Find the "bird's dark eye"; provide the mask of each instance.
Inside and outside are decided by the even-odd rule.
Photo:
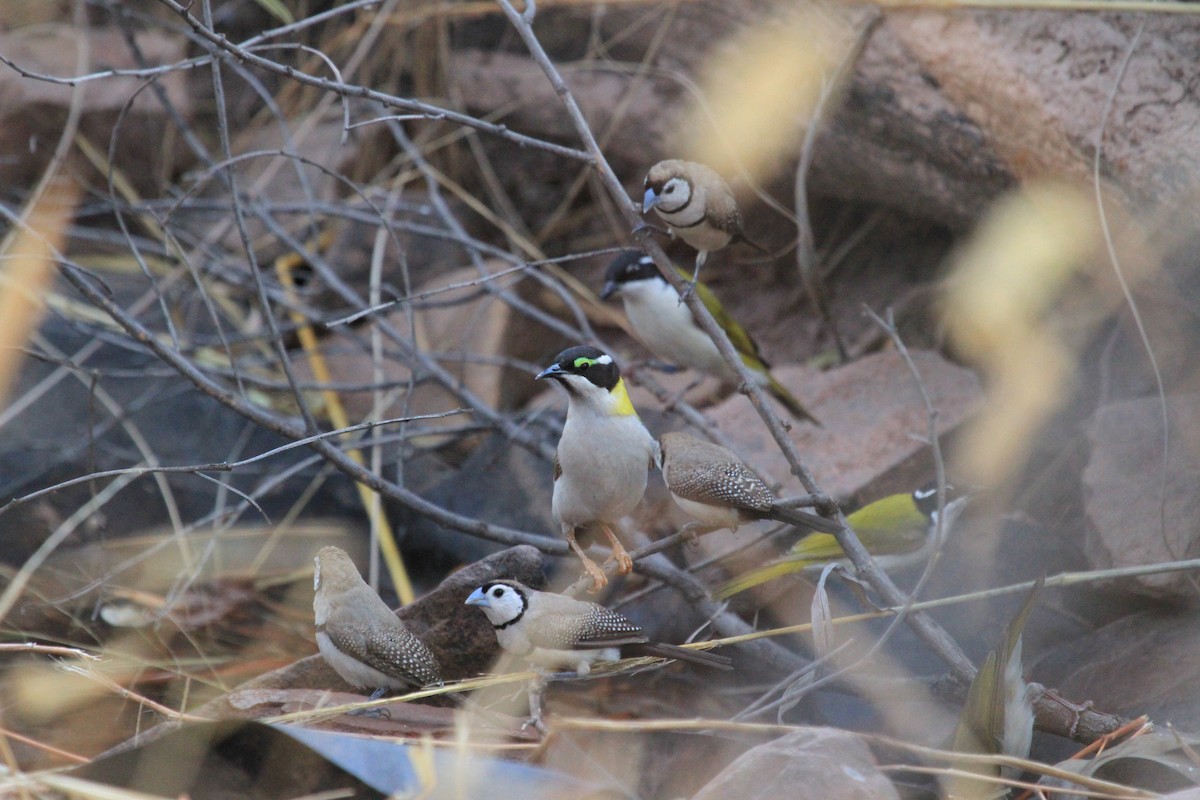
[[[665,194],[672,194],[675,190],[675,186],[671,185],[672,186],[667,186],[664,191]]]
[[[504,592],[502,587],[495,587],[492,592],[492,597],[499,598],[503,596]]]

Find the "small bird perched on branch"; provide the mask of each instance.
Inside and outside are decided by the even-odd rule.
[[[593,523],[600,525],[609,540],[620,575],[632,570],[632,560],[611,527],[637,507],[646,489],[648,469],[659,462],[659,446],[638,417],[613,357],[594,347],[578,346],[563,351],[535,379],[552,378],[568,390],[568,411],[555,456],[552,512],[563,534],[593,580],[593,591],[598,591],[609,582],[603,570],[590,559],[576,541],[576,530]]]
[[[681,508],[705,527],[711,529],[729,528],[735,530],[743,523],[767,519],[832,533],[841,529],[836,522],[814,514],[778,505],[776,495],[737,456],[722,446],[679,432],[667,432],[660,438],[665,482],[674,500]]]
[[[315,559],[314,584],[314,606],[317,644],[324,659],[345,681],[360,689],[374,689],[373,700],[386,690],[407,690],[441,682],[439,665],[433,654],[402,622],[375,592],[364,581],[347,553],[338,547],[321,548]]]
[[[847,516],[847,521],[864,547],[884,570],[898,569],[925,562],[936,547],[938,504],[936,483],[931,483],[912,492],[889,495],[859,509]],[[827,533],[813,533],[797,541],[786,554],[760,567],[734,578],[717,588],[713,594],[715,599],[724,599],[779,577],[800,572],[812,567],[847,559],[835,537]],[[969,502],[971,495],[959,492],[952,486],[946,485],[941,536],[945,538]]]
[[[677,291],[663,276],[652,259],[641,251],[631,250],[618,255],[607,267],[601,299],[616,296],[620,298],[635,334],[654,355],[679,366],[698,370],[728,382],[740,383],[740,377],[725,360],[710,337],[699,326],[689,307],[680,303]],[[771,373],[755,342],[744,328],[732,318],[705,284],[696,282],[695,289],[703,304],[727,335],[741,359],[757,381],[784,405],[795,418],[821,424]]]
[[[703,164],[676,159],[659,161],[649,169],[644,182],[643,215],[653,209],[668,225],[671,236],[677,236],[698,251],[691,283],[695,286],[699,272],[709,253],[723,248],[732,243],[746,243],[764,253],[769,253],[766,249],[746,238],[743,228],[743,221],[732,190],[720,174]]]
[[[1044,585],[1044,575],[1039,577],[1014,617],[1006,627],[1001,643],[990,651],[971,684],[955,732],[952,748],[957,753],[1000,755],[1023,759],[1028,756],[1031,747],[1035,718],[1031,688],[1024,678],[1022,660],[1022,633]],[[944,785],[947,798],[979,798],[1003,795],[1005,788],[994,780],[997,775],[1012,779],[1019,777],[1021,769],[1009,766],[1001,767],[971,760],[963,763],[952,762],[950,766],[962,772],[979,774],[981,779],[976,780],[956,774],[947,777]]]
[[[475,589],[465,603],[480,607],[495,629],[499,645],[507,652],[525,659],[535,666],[551,670],[567,668],[586,676],[594,663],[641,655],[680,660],[722,669],[731,669],[731,660],[723,656],[663,643],[651,642],[641,629],[622,615],[598,604],[574,599],[564,595],[534,590],[516,581],[500,580],[485,584]]]

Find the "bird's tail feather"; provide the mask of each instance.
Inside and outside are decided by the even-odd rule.
[[[778,561],[736,577],[716,588],[712,593],[715,600],[723,600],[779,577],[801,571],[812,562],[804,559],[792,559]]]
[[[649,643],[637,647],[637,653],[641,654],[676,660],[685,661],[719,669],[728,670],[732,669],[732,661],[727,657],[710,652],[661,643]],[[629,654],[630,648],[626,646],[625,651]]]

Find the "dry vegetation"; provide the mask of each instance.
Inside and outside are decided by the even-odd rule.
[[[1194,199],[1200,176],[1200,103],[1192,86],[1200,25],[1181,3],[1062,9],[781,6],[760,2],[470,3],[164,0],[0,3],[0,571],[0,791],[22,796],[301,795],[342,787],[377,794],[278,734],[292,728],[408,739],[411,796],[640,797],[935,796],[946,770],[991,775],[998,758],[948,750],[969,682],[1037,577],[1047,576],[1025,636],[1025,672],[1035,684],[1038,731],[1024,777],[1103,797],[1139,797],[1195,786],[1196,755],[1186,731],[1200,730],[1197,593],[1200,431],[1194,346],[1200,340]],[[563,347],[586,341],[617,354],[650,430],[686,429],[732,447],[786,495],[828,494],[847,508],[936,478],[983,489],[928,566],[888,577],[848,530],[837,535],[858,575],[786,580],[729,603],[713,603],[707,590],[776,550],[760,528],[690,540],[657,475],[630,529],[639,569],[604,597],[664,641],[713,640],[737,665],[730,676],[636,661],[546,688],[546,734],[525,726],[527,672],[479,676],[495,645],[477,610],[460,605],[467,584],[501,573],[568,587],[578,575],[549,517],[551,465],[563,400],[530,379]],[[618,308],[597,300],[603,268],[618,250],[639,245],[662,265],[691,263],[692,250],[638,225],[642,176],[657,159],[685,155],[713,164],[735,184],[751,237],[771,249],[766,259],[733,248],[711,258],[703,275],[824,427],[792,423],[752,381],[741,391],[653,369]],[[313,655],[311,557],[324,544],[342,544],[406,607],[400,614],[442,657],[447,685],[383,701],[388,719],[345,715],[355,696]],[[385,762],[363,740],[333,737],[316,747]],[[711,317],[693,300],[693,310],[731,363],[739,363]],[[268,720],[278,727],[204,727],[211,719]],[[495,765],[520,760],[550,769],[517,775]],[[217,758],[222,746],[246,754],[238,770]],[[989,784],[966,781],[955,794],[986,797]],[[95,758],[137,735],[122,757]]]

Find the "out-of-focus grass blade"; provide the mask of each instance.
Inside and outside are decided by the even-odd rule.
[[[1099,231],[1095,209],[1085,194],[1066,185],[1032,184],[1001,199],[954,258],[954,270],[948,281],[944,313],[950,336],[962,353],[985,371],[991,391],[984,412],[968,432],[961,450],[965,474],[981,485],[997,486],[1022,465],[1039,425],[1067,396],[1065,385],[1073,371],[1074,355],[1045,315],[1059,301],[1069,280],[1078,274],[1098,247]]]
[[[833,615],[826,586],[827,579],[831,571],[839,567],[835,564],[828,564],[823,568],[811,602],[811,610],[812,630],[817,658],[825,658],[832,652],[834,636]]]
[[[52,281],[55,253],[62,251],[80,189],[74,181],[60,177],[51,181],[25,219],[25,224],[16,227],[0,248],[0,406],[4,405],[18,370],[23,348],[29,336],[39,323],[44,309],[43,297]]]
[[[844,22],[818,10],[805,9],[786,12],[743,31],[716,50],[701,79],[704,102],[695,106],[681,129],[686,139],[678,143],[682,156],[705,163],[728,178],[745,170],[753,180],[765,174],[796,150],[825,86],[855,43],[851,30]]]
[[[255,0],[256,3],[273,16],[284,24],[291,24],[295,22],[295,17],[281,0]]]

